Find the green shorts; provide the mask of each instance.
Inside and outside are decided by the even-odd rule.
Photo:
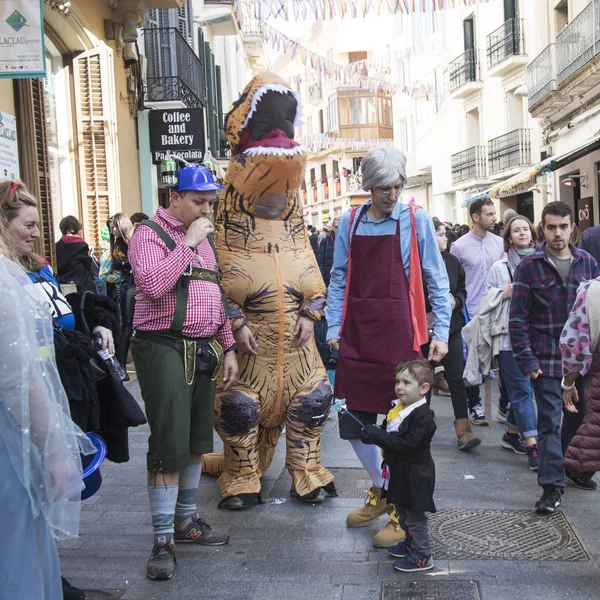
[[[190,387],[185,380],[183,358],[178,351],[167,346],[133,337],[131,344],[133,358],[150,429],[147,458],[147,470],[169,473],[182,471],[189,463],[190,453],[199,455],[212,452],[213,446],[213,412],[215,389],[215,382],[207,375],[195,374],[194,382]]]

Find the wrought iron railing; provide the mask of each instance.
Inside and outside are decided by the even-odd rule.
[[[557,83],[560,84],[591,60],[600,50],[600,6],[593,0],[566,26],[564,30],[557,35],[556,44]]]
[[[486,160],[486,150],[485,146],[475,146],[451,156],[452,182],[455,185],[469,181],[484,179],[487,177]]]
[[[205,88],[203,78],[203,68],[201,62],[187,42],[176,28],[143,28],[145,54],[147,62],[146,75],[146,102],[157,102],[180,101],[190,108],[204,106],[205,98]]]
[[[488,68],[491,69],[512,56],[525,54],[524,23],[522,19],[515,19],[513,18],[508,20],[496,30],[487,36],[487,54]]]
[[[518,129],[498,137],[489,141],[488,146],[488,167],[490,175],[502,172],[512,168],[527,165],[531,163],[531,129]]]
[[[479,80],[478,76],[479,74],[477,55],[477,51],[473,49],[469,49],[462,54],[450,63],[449,68],[449,84],[450,92],[454,92],[465,85],[471,82],[475,82]]]
[[[245,15],[240,19],[239,24],[240,30],[243,36],[250,37],[257,36],[261,36],[262,29],[260,21],[248,15]]]
[[[556,49],[555,44],[550,44],[528,65],[527,70],[528,92],[529,96],[528,105],[530,109],[550,93],[556,89]]]

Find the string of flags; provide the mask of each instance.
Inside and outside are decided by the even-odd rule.
[[[278,51],[288,54],[293,58],[298,60],[308,67],[318,71],[323,79],[332,80],[343,85],[356,87],[390,95],[400,93],[421,101],[429,101],[438,97],[430,90],[423,87],[415,87],[397,84],[380,79],[368,76],[364,68],[356,67],[353,63],[342,65],[329,60],[315,53],[271,26],[271,25],[261,20],[261,34],[265,42]]]
[[[368,150],[375,147],[384,146],[393,147],[393,139],[363,138],[347,138],[333,137],[323,132],[323,134],[311,134],[298,137],[297,140],[301,145],[309,149],[312,153],[324,150]]]
[[[313,20],[326,20],[338,18],[364,18],[368,16],[375,16],[446,10],[462,7],[467,7],[487,3],[492,0],[249,0],[236,0],[236,8],[241,4],[245,4],[251,7],[255,18],[261,20],[272,18],[276,18],[295,21],[308,19]]]

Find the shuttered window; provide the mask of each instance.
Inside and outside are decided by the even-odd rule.
[[[52,203],[46,131],[46,119],[43,81],[38,79],[24,79],[16,81],[17,101],[17,113],[20,130],[19,139],[24,141],[20,146],[20,161],[22,168],[22,179],[38,201],[39,205],[40,225],[40,239],[36,241],[34,251],[55,266],[55,245],[53,225]]]
[[[97,248],[100,244],[100,233],[108,218],[118,210],[121,204],[118,162],[118,147],[116,133],[116,112],[114,86],[114,71],[112,50],[101,41],[98,46],[77,56],[73,62],[76,99],[75,100],[83,213],[84,235],[90,245]]]

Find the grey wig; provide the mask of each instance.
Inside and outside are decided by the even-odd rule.
[[[392,188],[401,178],[405,186],[407,181],[406,170],[406,155],[400,150],[395,148],[385,147],[378,147],[367,152],[361,163],[362,179],[362,186],[364,190],[370,191],[377,187],[380,188]]]

